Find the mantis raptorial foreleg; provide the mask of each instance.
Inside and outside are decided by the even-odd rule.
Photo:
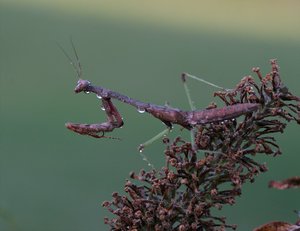
[[[107,115],[107,121],[102,123],[90,124],[70,123],[66,123],[66,127],[71,130],[79,134],[91,136],[95,138],[106,138],[119,139],[112,137],[103,135],[107,132],[112,132],[115,128],[119,128],[123,125],[123,121],[122,118],[117,109],[112,103],[110,98],[102,98],[102,105]],[[98,134],[101,133],[101,135]]]

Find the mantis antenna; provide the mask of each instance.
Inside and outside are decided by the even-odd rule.
[[[76,60],[76,64],[72,59],[67,53],[63,47],[57,42],[56,43],[57,45],[69,61],[76,73],[78,78],[80,79],[82,76],[82,67],[74,44],[72,38],[70,38],[70,43],[71,41],[72,48],[74,52]]]

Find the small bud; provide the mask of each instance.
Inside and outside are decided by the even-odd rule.
[[[180,225],[178,229],[180,231],[187,231],[187,229],[185,225]]]
[[[188,184],[188,180],[185,178],[181,180],[180,183],[183,184]]]
[[[111,205],[112,204],[108,201],[105,201],[102,203],[102,207],[107,207]]]

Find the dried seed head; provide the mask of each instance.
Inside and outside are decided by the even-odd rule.
[[[211,124],[203,124],[195,130],[195,147],[178,136],[173,142],[165,137],[164,142],[166,146],[165,154],[166,164],[160,171],[152,170],[148,172],[141,170],[139,174],[130,173],[130,177],[133,181],[127,181],[125,185],[126,197],[114,192],[112,202],[103,202],[104,206],[117,217],[110,220],[106,218],[105,223],[109,225],[112,230],[177,230],[181,231],[190,230],[219,230],[236,229],[236,226],[227,224],[225,218],[214,215],[212,208],[222,209],[224,205],[234,205],[237,196],[241,195],[241,188],[245,182],[253,182],[257,174],[267,171],[266,165],[256,162],[255,157],[258,153],[275,156],[282,153],[272,134],[283,132],[286,126],[285,122],[294,121],[300,123],[300,99],[284,89],[278,72],[279,68],[275,60],[272,60],[272,71],[263,77],[257,67],[252,70],[257,73],[260,82],[256,83],[253,77],[249,76],[244,77],[234,90],[228,91],[221,91],[214,93],[227,105],[240,105],[233,108],[246,111],[244,117],[235,118]],[[299,186],[299,179],[287,182],[281,182],[275,187],[290,187]],[[272,186],[276,185],[273,181]]]

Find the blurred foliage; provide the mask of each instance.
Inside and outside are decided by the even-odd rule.
[[[120,191],[130,171],[148,167],[136,151],[138,145],[163,129],[163,125],[148,115],[140,114],[126,105],[116,103],[125,121],[125,127],[115,132],[113,136],[122,137],[122,141],[93,139],[73,134],[64,128],[64,123],[68,121],[88,122],[103,121],[106,117],[99,108],[98,98],[88,95],[74,95],[73,89],[77,80],[71,66],[56,45],[56,40],[71,53],[69,36],[73,36],[83,67],[84,76],[95,84],[110,88],[138,99],[163,105],[167,100],[172,106],[189,109],[180,78],[180,72],[187,72],[228,88],[232,87],[245,75],[250,75],[252,66],[260,66],[263,72],[269,69],[268,59],[278,58],[283,80],[296,95],[300,90],[299,78],[300,41],[298,1],[242,1],[228,1],[221,3],[214,1],[167,2],[109,1],[87,1],[78,3],[73,1],[30,1],[2,0],[0,4],[0,116],[1,120],[0,141],[0,209],[8,211],[19,230],[31,231],[38,230],[104,230],[103,217],[108,214],[100,205],[102,201],[109,199],[112,191]],[[282,157],[276,159],[266,158],[270,171],[261,177],[253,184],[247,184],[237,205],[226,209],[225,214],[231,223],[237,223],[240,230],[248,230],[270,220],[294,221],[292,210],[299,209],[298,192],[290,190],[284,192],[267,189],[267,182],[271,179],[280,179],[299,174],[298,169],[299,158],[297,145],[299,129],[292,125],[285,134],[277,137],[283,152]],[[191,93],[198,109],[204,107],[214,100],[211,94],[215,89],[190,81]],[[163,165],[162,144],[157,142],[144,151],[148,158],[157,167]],[[0,217],[0,230],[10,230],[11,225]],[[188,133],[177,128],[171,136],[181,135],[189,137]]]

